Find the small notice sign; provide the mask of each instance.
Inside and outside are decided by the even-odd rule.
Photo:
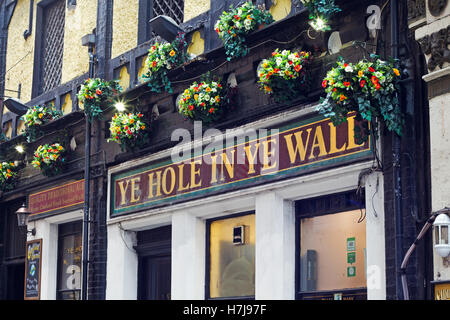
[[[355,266],[351,266],[347,268],[347,277],[355,277],[356,275],[356,268]]]
[[[42,239],[38,240],[30,241],[26,243],[25,275],[24,294],[24,300],[40,300],[41,276],[41,268],[42,246]]]
[[[347,251],[350,252],[352,251],[356,251],[356,242],[354,237],[350,238],[347,238]]]

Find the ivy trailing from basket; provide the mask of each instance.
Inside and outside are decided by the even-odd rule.
[[[231,5],[228,12],[224,11],[215,25],[215,29],[222,41],[229,60],[247,55],[249,50],[245,43],[245,37],[252,32],[262,26],[272,23],[274,20],[270,12],[266,11],[264,6],[257,6],[250,2],[245,2],[244,4],[236,8]]]
[[[0,162],[0,191],[6,192],[14,189],[18,179],[19,173],[18,174],[19,168],[14,162]]]
[[[404,124],[404,118],[400,106],[398,96],[401,74],[396,66],[397,62],[393,61],[388,62],[381,60],[376,56],[372,56],[373,61],[362,60],[355,64],[347,63],[342,59],[337,62],[336,66],[329,71],[322,84],[327,94],[326,98],[322,98],[317,110],[326,117],[330,117],[334,125],[336,126],[346,121],[349,112],[357,112],[356,120],[367,120],[366,124],[362,130],[356,125],[355,130],[355,137],[359,143],[365,142],[371,133],[377,138],[378,122],[383,123],[388,130],[401,136]]]
[[[32,166],[41,170],[41,172],[44,176],[51,177],[61,174],[63,171],[67,162],[66,155],[66,149],[59,143],[41,145],[35,150],[32,162]]]
[[[329,20],[337,13],[342,10],[335,4],[335,0],[300,0],[308,10],[309,12],[310,25],[315,29],[321,31],[326,31],[331,29],[328,24]]]
[[[25,135],[28,143],[35,141],[43,135],[42,126],[47,124],[54,120],[62,117],[63,113],[55,108],[54,106],[33,106],[32,108],[28,109],[27,113],[21,117],[25,124]]]
[[[78,94],[78,100],[82,103],[84,107],[84,111],[89,120],[90,121],[102,119],[102,115],[104,110],[109,107],[113,103],[113,99],[123,91],[117,80],[107,81],[98,78],[92,79],[89,78],[85,81],[80,90]]]
[[[274,100],[278,102],[283,102],[290,101],[306,91],[308,87],[307,69],[306,66],[310,63],[312,58],[310,52],[292,52],[289,50],[282,50],[276,49],[269,59],[264,59],[261,63],[258,71],[258,75],[260,87],[267,94],[273,96]]]
[[[150,128],[142,113],[118,113],[113,116],[110,125],[110,132],[111,138],[108,139],[108,142],[115,142],[120,144],[122,151],[133,151],[143,147],[146,143],[149,136]]]
[[[146,62],[148,72],[142,77],[147,81],[150,91],[158,93],[165,91],[172,93],[173,91],[170,80],[168,76],[169,71],[185,63],[188,59],[186,48],[187,48],[187,43],[185,40],[185,33],[179,33],[178,35],[172,43],[160,43],[156,42],[153,46],[150,47]]]
[[[214,122],[220,119],[226,112],[232,108],[234,103],[233,98],[236,94],[237,88],[231,88],[223,84],[221,80],[208,74],[203,76],[202,81],[192,83],[190,87],[185,90],[181,95],[178,102],[179,112],[187,118],[197,121],[208,123]]]

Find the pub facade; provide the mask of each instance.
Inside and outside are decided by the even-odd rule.
[[[0,160],[20,162],[20,176],[14,188],[1,193],[0,299],[181,300],[247,299],[322,300],[379,300],[404,299],[399,269],[405,254],[431,213],[430,130],[428,102],[422,77],[427,73],[425,56],[413,33],[424,25],[425,13],[419,1],[398,2],[397,12],[381,1],[335,1],[340,10],[329,21],[329,30],[316,30],[310,20],[311,11],[300,1],[252,1],[270,11],[273,21],[246,35],[247,53],[230,59],[216,29],[216,22],[229,7],[243,5],[238,1],[86,1],[19,1],[1,3],[2,17],[1,64],[0,92],[10,97],[10,89],[21,93],[17,100],[25,106],[52,105],[64,115],[43,126],[41,137],[29,143],[20,108],[3,99],[0,122],[6,138],[0,145]],[[341,125],[319,111],[328,83],[324,79],[341,57],[349,63],[373,59],[372,53],[387,61],[394,55],[392,48],[399,48],[401,80],[398,96],[404,121],[402,137],[380,124],[378,134],[359,139],[355,133],[368,128],[367,120],[350,111]],[[283,101],[275,100],[260,83],[265,60],[284,50],[310,53],[307,89]],[[149,55],[160,40],[170,38],[165,22],[155,18],[168,15],[184,34],[189,58],[181,65],[167,70],[171,90],[154,91],[147,78]],[[194,121],[179,114],[186,93],[195,80],[198,89],[209,72],[230,92],[226,112],[212,121]],[[405,269],[411,299],[433,299],[433,241],[429,234],[418,246]],[[87,78],[116,79],[124,91],[115,97],[116,107],[104,108],[102,118],[86,121],[88,106],[80,94]],[[139,114],[151,130],[143,143],[128,149],[111,142],[118,131],[110,126],[119,115],[118,101],[125,108],[124,115]],[[39,146],[57,142],[68,150],[67,163],[62,171],[48,177],[31,165]],[[9,43],[35,44],[32,55],[13,53]],[[30,214],[26,228],[18,226],[16,213],[23,204]],[[25,16],[31,20],[30,36],[17,35]],[[60,57],[50,56],[46,36],[59,46]],[[50,27],[62,22],[63,40]],[[39,243],[40,255],[26,253],[34,249]],[[62,21],[48,19],[50,10]],[[47,67],[46,61],[57,61],[59,65]],[[23,61],[16,70],[14,63],[24,56]],[[17,145],[25,146],[23,154],[18,151]],[[395,37],[395,19],[400,36]]]

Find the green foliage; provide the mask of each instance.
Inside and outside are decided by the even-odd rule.
[[[84,107],[84,112],[88,117],[90,121],[97,119],[101,119],[104,110],[112,104],[115,96],[121,93],[122,89],[119,84],[117,80],[110,81],[106,81],[98,78],[94,79],[87,79],[81,87],[78,96],[79,101],[83,103]]]
[[[331,29],[327,24],[330,19],[337,13],[342,10],[336,5],[334,0],[301,0],[309,12],[309,17],[311,21],[310,24],[317,30],[325,31]]]
[[[6,192],[14,189],[18,179],[19,173],[18,174],[19,168],[12,162],[0,162],[0,191]]]
[[[44,134],[41,129],[42,126],[47,124],[54,120],[58,119],[63,115],[61,111],[56,110],[55,106],[34,106],[29,109],[25,115],[20,118],[25,122],[25,135],[28,143],[35,141]]]
[[[337,63],[336,67],[329,71],[322,84],[327,94],[326,98],[322,98],[317,110],[323,115],[330,118],[336,126],[346,121],[348,113],[353,111],[357,112],[357,120],[365,120],[372,124],[371,129],[376,137],[378,136],[377,131],[377,123],[382,122],[388,130],[396,133],[401,136],[404,123],[404,119],[400,107],[398,97],[399,88],[400,72],[395,66],[393,61],[389,62],[383,61],[374,56],[375,61],[371,61],[363,60],[354,65],[346,62],[341,59]],[[367,126],[363,132],[355,131],[355,136],[359,142],[366,141],[370,132]]]
[[[188,58],[186,50],[187,46],[184,33],[180,33],[172,43],[155,43],[149,50],[146,62],[149,71],[142,77],[148,82],[149,87],[152,92],[161,93],[163,90],[172,93],[173,92],[170,80],[168,77],[168,72],[186,62]]]
[[[260,88],[267,94],[273,96],[274,100],[278,102],[286,102],[296,98],[306,90],[308,85],[307,72],[305,66],[309,64],[311,60],[311,54],[308,52],[292,52],[289,50],[284,50],[280,52],[278,48],[272,53],[272,57],[268,59],[264,59],[258,72]]]
[[[34,153],[34,156],[32,162],[32,166],[41,170],[41,172],[44,176],[51,177],[58,175],[62,173],[67,162],[66,155],[66,150],[60,143],[55,143],[51,145],[47,144],[39,146]]]
[[[262,25],[268,25],[274,21],[272,15],[261,6],[257,6],[250,2],[246,2],[242,6],[235,8],[231,5],[228,12],[223,12],[219,19],[215,25],[215,29],[222,41],[229,61],[233,58],[242,57],[248,54],[249,49],[245,44],[245,37]]]
[[[111,137],[107,142],[115,142],[120,144],[122,151],[133,151],[142,147],[145,145],[148,139],[150,127],[143,118],[145,116],[141,113],[118,113],[113,116],[110,126],[110,131]]]
[[[232,102],[235,92],[234,90],[223,85],[219,79],[211,77],[208,73],[199,83],[195,82],[183,92],[178,103],[179,111],[180,113],[193,120],[209,123],[219,120],[223,115]]]

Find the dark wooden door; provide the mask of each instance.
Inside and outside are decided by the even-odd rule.
[[[170,300],[171,284],[171,259],[170,254],[166,256],[146,257],[142,258],[142,290],[140,299],[145,300]]]

